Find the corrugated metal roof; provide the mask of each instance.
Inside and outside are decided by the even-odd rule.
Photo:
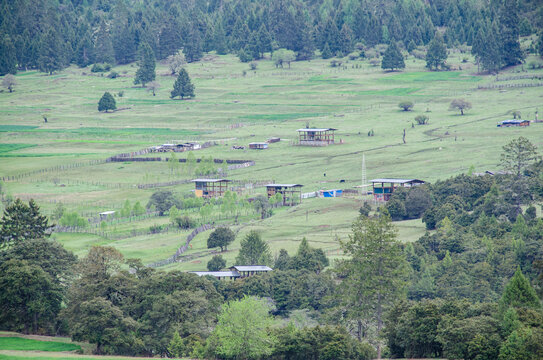
[[[370,182],[375,183],[412,183],[410,182],[417,183],[424,183],[424,181],[416,179],[407,179],[387,178],[382,178],[380,179],[376,179],[370,180]]]
[[[193,273],[199,276],[204,276],[208,275],[216,277],[238,277],[241,275],[236,271],[192,271],[189,273]]]
[[[303,185],[299,184],[267,184],[266,187],[303,187]]]
[[[232,180],[222,179],[208,179],[202,178],[204,179],[195,179],[191,181],[194,182],[220,182],[222,181],[229,182]]]
[[[269,268],[271,267],[260,265],[252,265],[250,266],[234,266],[230,267],[230,269],[234,269],[238,271],[272,271],[273,269]]]
[[[299,129],[296,131],[301,132],[317,132],[330,131],[334,131],[338,129],[332,128],[302,128],[304,129]]]

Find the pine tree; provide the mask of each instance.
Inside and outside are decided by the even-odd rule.
[[[221,22],[219,22],[215,27],[213,35],[213,39],[214,47],[218,55],[224,55],[228,52],[227,46],[227,42],[225,32]]]
[[[112,95],[108,92],[105,92],[99,101],[98,106],[98,111],[103,111],[107,112],[110,110],[115,110],[116,108],[116,102]]]
[[[186,41],[183,49],[187,62],[194,62],[199,60],[203,57],[202,50],[202,41],[199,30],[193,30]]]
[[[76,64],[81,67],[85,67],[95,62],[94,55],[94,48],[90,39],[90,34],[85,34],[79,43],[76,50],[75,59]]]
[[[43,72],[49,73],[51,76],[54,71],[60,70],[64,67],[65,61],[62,50],[60,44],[61,39],[60,38],[57,31],[50,29],[43,35],[39,48],[39,58],[37,59],[38,65],[39,70]]]
[[[499,303],[500,311],[503,314],[510,307],[521,307],[540,309],[541,303],[534,289],[530,284],[527,278],[523,274],[519,266],[516,271],[516,272],[506,286],[501,299]]]
[[[155,80],[156,75],[155,70],[156,66],[154,53],[151,48],[148,44],[144,43],[141,48],[140,57],[139,67],[134,80],[134,84],[141,84],[144,88],[146,83]]]
[[[333,56],[331,52],[330,48],[327,42],[326,42],[322,51],[321,55],[323,59],[328,59],[332,57]]]
[[[383,69],[389,69],[393,71],[396,69],[404,69],[405,65],[403,56],[400,51],[396,42],[392,40],[389,45],[383,56],[381,67]]]
[[[448,56],[447,51],[442,35],[437,31],[434,39],[430,42],[426,57],[426,67],[431,70],[433,69],[437,70],[440,66],[442,69]]]
[[[47,217],[40,214],[39,208],[32,198],[27,205],[19,199],[6,207],[3,217],[0,220],[0,247],[7,246],[29,239],[36,239],[48,236],[47,231],[52,227],[48,225]]]
[[[519,24],[520,20],[519,13],[519,5],[518,0],[507,0],[502,2],[499,14],[499,22],[500,26],[499,31],[501,47],[501,54],[502,60],[505,66],[510,66],[520,64],[524,58],[524,55],[520,47],[519,36]]]
[[[340,50],[343,54],[347,54],[351,52],[352,52],[353,46],[353,35],[352,31],[348,25],[347,24],[343,24],[339,36],[340,46]]]
[[[260,55],[259,59],[260,58],[262,57],[264,53],[273,51],[272,50],[272,41],[271,36],[269,32],[266,27],[262,24],[259,29],[257,35],[258,51],[259,49]]]
[[[16,70],[16,65],[17,61],[15,48],[9,36],[7,34],[2,38],[0,38],[0,76],[8,74],[15,74],[17,69]]]
[[[194,97],[194,86],[191,82],[190,78],[186,70],[183,67],[179,72],[178,76],[174,84],[173,90],[171,92],[171,97],[172,99],[178,96],[182,99],[186,97],[190,98]]]
[[[113,46],[110,34],[104,21],[102,21],[99,28],[96,38],[95,42],[94,51],[95,61],[98,63],[113,63],[115,60]]]

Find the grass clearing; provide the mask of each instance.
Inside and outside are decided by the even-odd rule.
[[[105,163],[91,166],[90,161],[169,142],[212,141],[218,145],[194,152],[196,158],[240,159],[255,160],[255,166],[229,171],[226,178],[243,182],[262,181],[304,184],[303,193],[325,189],[350,189],[360,184],[362,154],[366,155],[367,179],[380,177],[419,178],[431,182],[465,172],[473,165],[476,171],[497,170],[501,146],[521,134],[543,149],[543,124],[535,123],[528,128],[496,128],[496,122],[510,118],[512,110],[521,110],[523,119],[533,119],[542,99],[539,88],[509,88],[505,91],[476,89],[478,83],[493,84],[496,77],[473,75],[477,68],[471,56],[465,64],[460,55],[452,54],[447,62],[463,71],[425,71],[425,62],[409,57],[404,72],[385,72],[363,60],[344,60],[344,66],[332,68],[329,60],[293,62],[290,69],[277,69],[269,59],[258,61],[257,71],[248,71],[248,66],[232,55],[220,56],[215,60],[186,64],[196,89],[196,99],[171,101],[169,93],[174,81],[165,66],[157,64],[157,79],[162,85],[156,96],[132,84],[136,67],[129,65],[114,67],[123,76],[116,79],[88,75],[89,69],[69,68],[54,78],[35,72],[19,72],[17,92],[0,95],[0,177],[32,172],[29,176],[2,184],[6,195],[36,200],[45,214],[51,214],[60,200],[69,211],[76,211],[86,217],[95,217],[101,211],[120,210],[127,199],[132,205],[138,200],[144,207],[154,190],[170,190],[181,196],[189,195],[195,189],[192,183],[154,189],[140,189],[135,185],[196,178],[182,163],[180,172],[172,174],[166,162]],[[337,239],[347,238],[363,197],[304,200],[300,206],[274,210],[274,216],[261,221],[254,213],[244,215],[238,238],[224,255],[231,266],[237,253],[240,239],[251,229],[260,230],[275,254],[283,247],[293,254],[304,235],[311,245],[324,249],[331,258],[339,256]],[[66,247],[82,257],[93,244],[117,246],[127,257],[142,257],[146,263],[168,257],[184,242],[187,233],[165,233],[114,240],[91,234],[64,233],[55,235]],[[298,136],[296,130],[307,125],[336,128],[336,145],[325,147],[294,146]],[[190,260],[167,267],[184,270],[203,270],[211,255],[206,247],[207,233],[195,237],[188,255],[199,255]],[[119,234],[138,233],[156,223],[165,224],[169,220],[165,217],[107,226],[107,231]],[[413,241],[425,233],[424,225],[419,219],[397,223],[400,241]],[[100,114],[95,107],[104,91],[111,91],[122,111]],[[467,98],[474,107],[463,116],[447,108],[453,98]],[[248,143],[265,141],[271,136],[282,140],[261,151],[248,150]],[[212,221],[233,224],[234,218],[225,219],[218,206],[214,206]],[[398,103],[406,99],[415,102],[413,111],[403,112],[398,109]],[[241,195],[254,196],[265,193],[263,186],[244,190]],[[423,113],[429,117],[429,125],[415,125],[414,117]],[[204,221],[196,210],[185,210],[185,214],[197,221]],[[522,71],[521,67],[507,69],[510,74]],[[524,69],[523,75],[541,71]],[[47,115],[49,123],[43,124],[42,113]],[[234,150],[233,146],[245,146],[245,150]],[[406,144],[401,140],[405,128]]]
[[[18,337],[6,337],[0,336],[0,350],[23,350],[27,351],[31,350],[48,351],[60,352],[61,351],[70,351],[81,350],[81,347],[79,345],[61,342],[47,341],[42,341]]]

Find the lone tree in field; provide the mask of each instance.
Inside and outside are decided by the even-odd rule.
[[[462,116],[463,114],[464,116],[464,111],[472,108],[472,104],[469,102],[463,99],[454,99],[450,104],[449,110],[460,110]]]
[[[225,267],[226,266],[226,262],[224,258],[220,255],[216,255],[212,257],[212,258],[207,264],[207,269],[210,271],[219,271]]]
[[[233,231],[226,227],[219,227],[211,233],[207,241],[207,247],[210,248],[221,247],[221,252],[227,250],[227,246],[234,241],[235,235]]]
[[[174,75],[178,73],[187,62],[186,61],[185,54],[184,56],[183,50],[179,50],[176,54],[168,56],[166,60],[166,61],[171,72],[171,75]]]
[[[151,48],[148,44],[143,44],[141,48],[141,53],[140,58],[139,67],[135,74],[134,84],[141,84],[143,88],[149,82],[155,80],[156,75],[155,71],[156,65],[155,60],[155,56]]]
[[[268,243],[261,238],[260,234],[256,231],[252,230],[241,241],[241,247],[238,255],[235,260],[237,265],[268,265],[272,263],[272,258]]]
[[[105,92],[98,104],[98,111],[103,111],[107,112],[110,110],[115,110],[116,108],[116,102],[112,95],[109,92]]]
[[[411,101],[403,101],[397,105],[399,106],[398,107],[402,109],[404,111],[411,111],[413,109],[414,105],[415,104]]]
[[[403,56],[400,51],[396,43],[393,39],[382,57],[381,68],[385,70],[389,68],[392,72],[396,69],[405,69],[405,64]]]
[[[516,175],[519,178],[525,170],[537,159],[537,149],[526,137],[520,137],[511,141],[503,147],[503,151],[501,155],[500,163],[504,170],[509,171]]]
[[[2,81],[2,86],[6,87],[9,91],[11,93],[13,92],[13,88],[16,84],[16,82],[15,77],[11,74],[6,74]]]
[[[429,117],[421,114],[422,115],[418,115],[415,117],[415,121],[416,121],[418,125],[424,125],[428,123]]]
[[[179,72],[178,76],[174,84],[173,90],[171,92],[171,97],[172,99],[179,96],[182,99],[186,97],[190,98],[194,97],[194,86],[191,82],[190,78],[186,70],[183,67]]]

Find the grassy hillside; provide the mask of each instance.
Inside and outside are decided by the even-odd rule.
[[[540,82],[525,75],[543,75],[543,70],[512,68],[497,77],[477,75],[472,59],[462,62],[466,55],[453,53],[448,61],[456,71],[444,72],[427,72],[422,61],[409,57],[404,72],[385,72],[364,60],[344,61],[343,67],[331,67],[328,60],[295,62],[290,69],[276,69],[270,60],[259,61],[255,72],[232,56],[208,55],[203,61],[189,64],[187,69],[196,87],[196,98],[191,100],[170,100],[169,95],[174,80],[163,65],[157,66],[157,79],[162,85],[156,96],[133,84],[135,65],[116,67],[121,78],[111,79],[74,67],[52,76],[32,71],[18,73],[15,93],[0,93],[0,176],[28,175],[4,182],[5,193],[28,200],[33,197],[48,215],[58,202],[86,217],[94,217],[101,211],[120,210],[125,201],[146,203],[155,189],[138,189],[135,185],[194,178],[185,165],[173,175],[166,162],[145,162],[105,163],[97,161],[119,153],[139,150],[149,146],[178,141],[216,141],[216,146],[194,152],[197,157],[255,160],[255,166],[227,172],[228,178],[245,182],[266,181],[303,184],[304,193],[321,189],[350,188],[361,183],[362,153],[366,156],[367,177],[406,177],[434,181],[465,172],[472,166],[479,172],[497,169],[502,146],[511,139],[523,135],[541,148],[543,144],[543,124],[536,123],[528,128],[497,128],[495,123],[512,117],[512,110],[521,110],[523,118],[533,119],[542,102],[541,87],[478,88],[517,84],[530,85]],[[295,208],[275,209],[272,218],[261,220],[250,210],[243,211],[238,237],[226,255],[229,266],[234,258],[242,235],[252,229],[259,229],[275,253],[282,247],[293,252],[304,235],[313,246],[322,247],[331,257],[338,256],[338,239],[345,238],[364,198],[356,196],[337,199],[308,199]],[[184,242],[188,232],[173,232],[151,235],[136,235],[153,225],[167,224],[168,218],[152,218],[108,223],[104,234],[97,226],[86,231],[94,233],[58,233],[53,236],[81,256],[93,244],[114,245],[128,257],[141,257],[146,264],[168,257]],[[308,124],[313,127],[331,127],[339,129],[336,134],[337,145],[316,148],[295,146],[296,130]],[[211,256],[205,246],[207,234],[203,232],[194,239],[186,261],[169,267],[189,270],[203,269]],[[412,241],[424,233],[424,225],[418,220],[398,223],[401,241]],[[201,222],[233,223],[235,219],[215,206],[210,219],[202,219],[197,210],[185,210],[187,215]],[[247,146],[249,142],[264,141],[273,135],[283,140],[263,151],[233,150],[231,146]],[[114,94],[119,112],[98,113],[97,102],[106,90]],[[464,98],[474,105],[464,116],[448,108],[454,98]],[[191,193],[192,183],[165,187],[181,195]],[[397,106],[403,99],[415,102],[414,111],[403,112]],[[421,113],[430,117],[429,125],[417,125],[413,118]],[[263,187],[241,191],[242,196],[264,194]],[[401,140],[405,128],[406,144]]]

